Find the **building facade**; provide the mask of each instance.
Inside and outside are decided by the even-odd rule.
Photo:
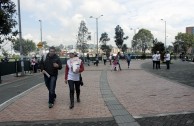
[[[186,33],[190,34],[194,34],[194,26],[192,27],[186,27]]]

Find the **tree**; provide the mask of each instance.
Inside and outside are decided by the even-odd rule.
[[[110,55],[110,53],[112,49],[110,45],[107,45],[107,42],[110,41],[110,38],[109,38],[107,33],[105,32],[101,34],[100,41],[102,43],[100,49],[101,47],[101,49],[106,55]]]
[[[77,44],[77,48],[81,50],[82,53],[86,53],[88,50],[89,45],[85,43],[83,43],[78,45]]]
[[[14,36],[16,36],[18,32],[16,31],[18,30],[13,30],[17,24],[16,20],[13,18],[17,18],[15,16],[16,8],[15,10],[16,5],[10,0],[0,0],[0,23],[1,21],[0,26],[0,44],[4,42],[4,40],[12,41],[10,40],[12,40]]]
[[[100,41],[102,44],[102,45],[106,45],[109,40],[110,42],[110,38],[108,38],[108,34],[105,32],[101,34]]]
[[[61,50],[64,49],[64,45],[62,44],[60,44],[59,47]]]
[[[177,47],[178,47],[177,44],[180,44],[179,50],[180,49],[185,53],[186,53],[188,49],[194,45],[194,35],[186,33],[178,33],[176,37],[175,35],[175,43],[172,44],[175,45]]]
[[[21,43],[23,51],[23,55],[25,56],[29,54],[31,52],[35,51],[36,49],[36,44],[31,40],[30,40],[26,39],[28,40],[22,39]],[[18,39],[14,39],[13,42],[13,47],[15,51],[20,52],[20,40]]]
[[[117,25],[115,29],[115,35],[114,39],[115,37],[115,42],[118,48],[121,49],[123,45],[124,40],[127,40],[128,38],[128,36],[124,37],[124,33],[122,28],[118,25]]]
[[[8,57],[8,51],[6,51],[3,47],[2,49],[2,55],[6,57],[7,55]]]
[[[127,51],[128,48],[126,44],[123,44],[122,48],[121,48],[123,53]]]
[[[47,50],[49,49],[49,47],[46,41],[43,41],[42,44],[43,44],[43,48]]]
[[[164,43],[158,41],[157,38],[154,40],[153,39],[153,43],[152,52],[160,51],[158,52],[164,52],[165,49],[164,44]]]
[[[91,39],[90,33],[88,32],[88,28],[86,27],[86,23],[83,21],[81,21],[78,33],[77,43],[76,47],[77,45],[77,49],[79,49],[82,53],[86,53],[88,51],[88,47],[89,47],[87,43],[87,41]]]
[[[148,30],[144,29],[140,29],[136,35],[135,33],[135,37],[134,35],[132,42],[132,47],[136,49],[141,50],[145,55],[145,51],[148,49],[151,49],[151,47],[153,43],[153,37],[152,33]]]
[[[173,51],[178,54],[179,53],[185,52],[183,50],[184,46],[183,48],[184,44],[183,46],[184,42],[180,41],[177,41],[173,43],[174,49]]]
[[[173,52],[174,51],[174,47],[171,45],[170,45],[165,49],[169,51],[169,52]]]

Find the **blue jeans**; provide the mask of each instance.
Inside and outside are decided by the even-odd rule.
[[[44,78],[46,86],[49,92],[49,101],[47,102],[54,104],[54,100],[56,97],[55,91],[57,78],[57,74],[56,76],[50,76],[50,78],[49,78],[45,75],[44,74]]]
[[[127,60],[128,66],[129,68],[130,64],[130,60]]]

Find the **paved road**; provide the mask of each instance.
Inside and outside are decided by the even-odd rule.
[[[172,115],[156,117],[152,117],[137,119],[137,122],[142,126],[194,126],[194,115],[193,113],[191,114],[186,114],[176,115]]]
[[[171,65],[170,66],[170,70],[168,70],[167,71],[166,66],[165,64],[161,64],[161,69],[155,70],[157,69],[152,69],[152,62],[149,62],[142,64],[142,68],[146,70],[148,72],[164,77],[177,82],[194,87],[194,64],[190,62],[178,60],[173,60]]]
[[[16,81],[13,80],[16,78],[16,77],[11,77],[7,76],[6,80],[8,78],[12,79],[12,81],[10,81],[8,83],[0,85],[0,104],[1,104],[17,95],[37,85],[38,84],[43,83],[44,81],[43,77],[41,73],[36,73],[32,75],[29,75],[29,74],[24,77],[19,77],[18,76]],[[63,69],[59,71],[59,74],[64,74],[64,67]],[[15,75],[10,75],[10,76],[14,76]],[[19,78],[21,79],[18,79]]]

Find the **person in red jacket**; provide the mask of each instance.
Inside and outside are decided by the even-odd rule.
[[[74,90],[76,90],[77,100],[77,102],[80,102],[80,76],[81,72],[85,71],[84,70],[84,66],[82,60],[77,57],[77,54],[74,52],[70,52],[70,59],[67,60],[67,62],[65,70],[65,81],[66,85],[67,83],[69,84],[70,94],[70,104],[69,108],[72,109],[74,106]]]

